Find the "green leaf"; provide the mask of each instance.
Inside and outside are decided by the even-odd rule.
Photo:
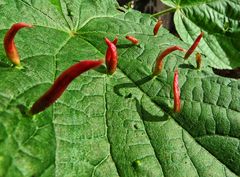
[[[163,0],[163,2],[172,7],[176,8],[174,19],[175,25],[179,35],[183,40],[191,45],[195,39],[200,33],[200,31],[204,31],[204,36],[198,48],[208,57],[206,59],[209,63],[209,65],[214,66],[221,68],[233,68],[239,66],[240,46],[238,39],[240,38],[240,23],[239,19],[240,13],[240,7],[239,0],[187,0],[183,1],[167,0]]]
[[[71,0],[59,1],[45,0],[32,1],[22,0],[18,1],[6,0],[0,6],[0,39],[3,39],[7,30],[13,23],[21,21],[34,24],[34,28],[20,30],[15,39],[21,58],[22,70],[11,67],[5,55],[3,46],[0,50],[0,77],[1,81],[0,90],[0,177],[18,177],[39,176],[43,177],[60,176],[78,176],[85,177],[93,176],[106,177],[124,176],[128,177],[141,176],[240,176],[240,151],[239,147],[240,129],[240,86],[239,81],[220,77],[215,75],[208,66],[208,62],[204,61],[202,71],[194,69],[195,64],[194,57],[184,61],[182,52],[175,52],[166,57],[162,73],[154,79],[150,77],[157,54],[172,45],[188,46],[172,35],[162,27],[157,37],[153,36],[152,31],[156,21],[148,16],[132,10],[123,13],[116,10],[116,2],[111,0]],[[119,60],[117,72],[111,76],[105,74],[99,69],[90,71],[75,79],[56,103],[43,112],[33,117],[28,117],[24,113],[51,85],[59,74],[79,60],[104,58],[105,52],[107,47],[104,40],[106,36],[112,40],[117,34],[119,38],[118,48]],[[173,95],[172,91],[173,71],[177,66],[179,70],[179,80],[181,91],[182,111],[179,115],[172,112],[173,104]],[[134,46],[124,38],[128,34],[133,35],[140,40],[140,46]]]

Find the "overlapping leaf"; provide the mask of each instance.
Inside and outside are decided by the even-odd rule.
[[[240,174],[240,158],[239,151],[240,121],[239,117],[240,105],[239,82],[215,76],[209,68],[205,66],[201,72],[194,69],[194,59],[184,62],[182,53],[178,52],[167,57],[162,74],[153,80],[150,76],[156,56],[168,46],[175,45],[187,46],[169,33],[164,28],[160,30],[158,37],[153,36],[152,31],[155,21],[147,16],[134,11],[118,12],[115,7],[116,2],[111,0],[49,1],[10,0],[1,2],[0,9],[0,39],[3,39],[5,32],[14,22],[23,21],[34,24],[35,29],[22,29],[17,36],[16,41],[24,68],[20,70],[10,67],[2,47],[0,51],[1,64],[0,71],[1,84],[0,92],[0,176],[14,177],[29,176],[104,176],[221,176],[235,176]],[[115,34],[119,36],[118,50],[119,54],[119,64],[116,74],[108,77],[104,72],[104,68],[89,72],[76,79],[58,101],[51,107],[33,118],[24,115],[24,109],[29,108],[34,102],[51,84],[60,73],[78,60],[103,58],[106,50],[106,45],[103,40],[106,35],[113,40]],[[172,89],[173,69],[179,67],[183,106],[181,114],[174,114],[172,110],[173,98]],[[133,46],[124,38],[126,34],[132,34],[140,40],[140,46]]]
[[[234,68],[239,66],[240,60],[239,56],[240,56],[239,48],[240,48],[239,40],[240,34],[240,23],[239,19],[240,13],[240,4],[238,0],[186,0],[182,1],[178,0],[163,0],[163,2],[172,7],[176,7],[176,11],[174,17],[174,22],[177,30],[182,39],[187,43],[191,44],[200,32],[200,31],[204,31],[205,33],[203,42],[198,46],[207,57],[208,64],[215,67],[224,68]]]

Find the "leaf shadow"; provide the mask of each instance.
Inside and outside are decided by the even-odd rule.
[[[128,48],[133,46],[133,44],[117,44],[117,46],[116,44],[117,48]]]
[[[1,61],[0,62],[0,67],[3,68],[8,68],[12,66]]]
[[[120,89],[125,88],[132,88],[142,85],[151,80],[152,80],[152,76],[147,76],[143,78],[139,80],[138,80],[134,83],[126,83],[115,85],[114,88],[113,87],[115,93],[120,96],[124,96],[120,93]]]
[[[142,104],[140,104],[139,100],[135,99],[136,101],[136,105],[137,111],[139,115],[143,121],[154,122],[165,121],[169,119],[168,117],[169,117],[164,111],[164,115],[163,116],[159,116],[153,115],[144,108]]]
[[[117,48],[129,48],[137,46],[137,47],[141,48],[142,47],[138,44],[139,45],[131,44],[117,44]]]
[[[18,104],[17,107],[21,113],[24,117],[32,117],[29,113],[29,109],[24,105],[22,104]]]
[[[163,110],[166,111],[163,116],[159,116],[153,115],[143,107],[143,106],[139,101],[137,98],[134,98],[136,102],[136,108],[139,115],[143,121],[155,122],[164,121],[168,120],[169,116],[168,112],[171,112],[171,109],[166,105],[162,104]],[[142,85],[149,81],[153,79],[152,75],[150,75],[136,81],[137,82],[131,83],[127,83],[119,84],[113,87],[114,91],[117,95],[127,98],[131,98],[132,97],[132,93],[129,93],[129,94],[125,96],[120,93],[120,90],[124,88],[134,88],[138,86]]]
[[[143,107],[143,106],[136,97],[134,98],[136,101],[136,108],[139,115],[144,121],[154,122],[165,121],[169,119],[169,116],[176,116],[171,107],[166,103],[162,101],[153,99],[152,101],[164,112],[164,114],[163,116],[159,116],[153,115]],[[114,88],[113,87],[115,93],[120,96],[126,98],[130,98],[132,97],[132,93],[130,93],[127,95],[122,95],[120,92],[121,89],[126,88],[134,88],[138,86],[142,85],[151,80],[154,78],[152,75],[150,75],[136,81],[137,82],[131,83],[126,83],[115,85]]]
[[[101,65],[101,66],[95,69],[94,70],[102,74],[106,74],[107,70],[105,66],[103,65]]]
[[[181,64],[177,67],[184,69],[195,69],[195,67],[191,64]]]

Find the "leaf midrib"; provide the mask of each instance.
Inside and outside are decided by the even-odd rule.
[[[55,23],[53,24],[58,24],[56,25],[61,26],[61,24],[60,24],[45,13],[43,12],[39,9],[33,6],[32,6],[23,0],[20,0],[22,3],[36,11],[41,13],[41,14],[49,19]],[[65,22],[69,25],[67,21]],[[62,17],[66,20],[64,17],[64,16]]]

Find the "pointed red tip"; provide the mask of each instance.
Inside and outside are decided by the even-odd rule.
[[[117,49],[115,44],[114,41],[117,43],[118,39],[119,38],[115,38],[115,39],[112,43],[108,38],[105,38],[105,41],[108,46],[106,53],[105,60],[106,60],[107,72],[108,74],[112,74],[116,71],[117,67],[118,59]]]
[[[162,20],[158,20],[153,30],[154,36],[156,36],[158,32],[160,27],[161,27],[162,23]]]
[[[127,34],[126,39],[132,42],[132,44],[137,45],[139,43],[138,39],[135,38],[135,37],[128,35]]]
[[[60,74],[60,76],[54,81],[53,85],[49,88],[47,92],[46,92],[34,103],[29,112],[32,115],[36,114],[43,111],[55,102],[63,93],[67,88],[70,83],[77,77],[81,74],[91,69],[93,69],[99,67],[103,62],[103,60],[83,60],[73,65]]]
[[[178,75],[178,69],[176,69],[174,73],[173,87],[174,97],[174,112],[178,113],[181,111],[181,107],[180,92],[179,86]]]
[[[171,46],[165,50],[157,57],[154,72],[153,70],[153,75],[155,76],[159,74],[161,72],[163,64],[163,60],[167,55],[176,50],[183,51],[184,51],[184,49],[180,47],[175,45],[176,46]]]
[[[20,29],[25,27],[32,28],[33,26],[29,24],[22,22],[14,24],[12,26],[7,32],[4,38],[4,46],[6,54],[10,61],[15,65],[20,65],[20,60],[18,52],[14,42],[14,38],[16,34]]]
[[[201,32],[195,40],[191,46],[186,53],[184,57],[184,59],[188,59],[188,58],[194,51],[197,47],[204,34],[204,32]]]

